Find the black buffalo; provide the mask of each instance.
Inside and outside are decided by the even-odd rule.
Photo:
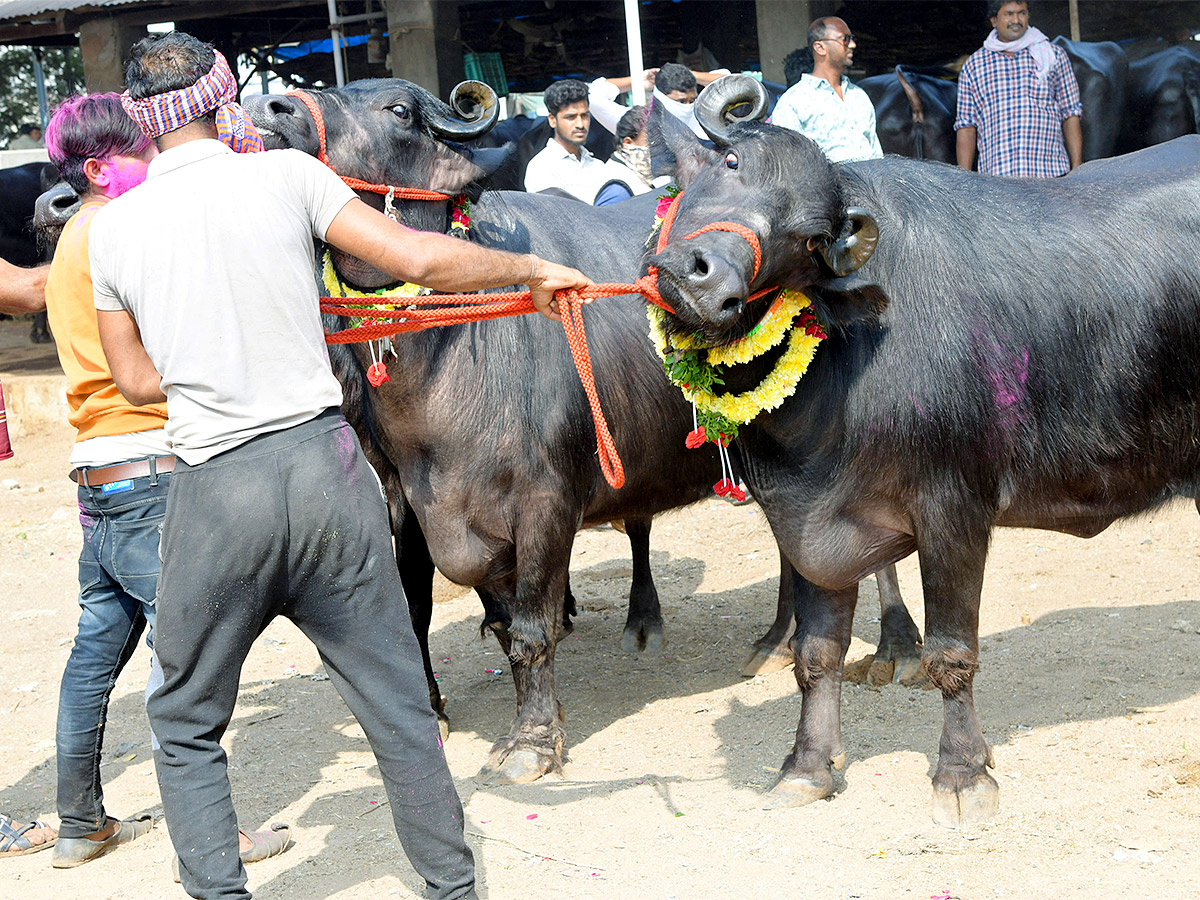
[[[1083,111],[1081,119],[1083,161],[1108,157],[1114,155],[1125,115],[1126,93],[1129,74],[1129,62],[1121,46],[1113,42],[1074,42],[1060,35],[1052,41],[1068,55],[1079,89]]]
[[[974,707],[980,594],[991,529],[998,525],[1045,528],[1090,537],[1120,518],[1200,493],[1200,175],[1200,137],[1185,138],[1122,158],[1092,162],[1064,179],[1003,179],[893,157],[832,167],[816,146],[797,134],[755,123],[730,125],[702,95],[697,115],[721,147],[712,152],[664,117],[653,116],[654,142],[673,151],[684,192],[670,243],[649,262],[658,267],[660,288],[679,313],[673,327],[720,345],[747,333],[764,307],[746,300],[755,289],[777,284],[807,291],[830,332],[794,395],[777,410],[744,428],[739,439],[748,481],[796,575],[795,673],[804,699],[796,739],[773,794],[783,803],[809,802],[832,793],[832,768],[845,758],[840,732],[841,669],[860,577],[918,551],[926,612],[923,666],[944,697],[944,723],[933,787],[935,821],[952,826],[986,819],[998,805],[991,755]],[[752,279],[754,256],[743,237],[719,230],[684,239],[701,226],[726,219],[748,226],[762,243],[762,271]],[[746,390],[774,363],[765,358],[724,375],[729,390]]]
[[[552,678],[555,644],[564,632],[571,545],[578,528],[624,518],[634,541],[635,573],[627,632],[662,628],[648,567],[649,520],[654,514],[707,497],[720,473],[713,447],[687,451],[682,436],[690,426],[690,408],[668,384],[650,342],[642,299],[628,295],[593,302],[585,316],[601,401],[625,466],[626,486],[615,492],[601,477],[588,405],[559,326],[536,315],[398,336],[388,366],[392,381],[372,389],[363,376],[370,359],[364,348],[331,347],[331,356],[345,393],[344,408],[387,487],[404,582],[419,638],[428,633],[433,565],[453,581],[476,588],[485,606],[484,626],[495,633],[512,664],[518,711],[509,735],[497,742],[484,773],[497,781],[526,781],[561,766],[564,725]],[[447,149],[446,140],[471,140],[479,127],[453,126],[447,106],[407,81],[354,82],[345,88],[312,95],[324,117],[330,162],[343,174],[376,183],[409,184],[453,193],[486,174],[488,166]],[[569,263],[601,281],[631,281],[638,271],[657,202],[652,194],[604,209],[524,193],[488,192],[473,203],[471,240]],[[317,153],[317,132],[308,110],[292,97],[252,97],[246,104],[269,147],[289,146]],[[903,605],[889,595],[882,651],[901,663],[915,657],[919,636]],[[401,218],[416,227],[443,230],[448,226],[446,203],[401,203]],[[351,258],[334,255],[341,276],[357,287],[381,287],[386,282]],[[431,677],[431,699],[437,708],[441,700]]]
[[[1193,134],[1200,130],[1200,49],[1182,44],[1164,49],[1131,63],[1129,67],[1128,98],[1119,147],[1124,152],[1158,144],[1183,135]]]
[[[35,203],[40,194],[58,179],[58,172],[52,164],[35,162],[0,170],[0,257],[18,266],[29,267],[44,261],[44,254],[36,239],[32,223]],[[35,343],[44,343],[51,340],[45,312],[35,314],[31,331],[31,340]]]
[[[938,71],[928,72],[898,65],[893,73],[865,78],[857,84],[867,93],[875,107],[878,137],[884,153],[954,163],[956,158],[954,123],[956,114],[957,84]]]

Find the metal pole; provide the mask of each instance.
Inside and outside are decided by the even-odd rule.
[[[48,108],[48,100],[44,72],[41,61],[41,48],[31,48],[36,87],[36,91],[40,122],[44,130],[48,122],[49,117]]]
[[[628,51],[631,80],[631,90],[635,105],[644,105],[646,101],[646,92],[642,74],[645,68],[640,30],[640,21],[637,0],[624,0]]]
[[[1075,42],[1080,42],[1081,38],[1078,4],[1078,0],[1068,0],[1070,22],[1071,40]]]
[[[334,64],[336,85],[342,88],[345,84],[345,74],[341,51],[342,33],[336,7],[336,0],[328,0],[328,6],[332,47],[332,53]]]

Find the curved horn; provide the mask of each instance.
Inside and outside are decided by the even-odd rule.
[[[872,255],[877,245],[879,236],[879,228],[874,218],[866,209],[851,207],[846,210],[846,222],[839,237],[820,249],[822,256],[833,271],[839,276],[844,276],[860,268]]]
[[[432,109],[422,110],[426,123],[438,137],[459,141],[468,141],[483,135],[494,126],[499,116],[499,107],[496,92],[488,85],[479,81],[463,81],[452,90],[450,101],[451,115],[443,114],[440,110]]]
[[[760,82],[749,76],[737,74],[722,77],[708,85],[699,96],[695,104],[695,115],[702,128],[717,145],[728,145],[731,141],[730,126],[742,122],[761,119],[768,109],[769,101],[767,92]]]

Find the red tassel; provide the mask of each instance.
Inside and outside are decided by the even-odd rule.
[[[714,491],[718,496],[725,497],[729,495],[731,491],[736,489],[734,484],[729,478],[723,478],[713,486]]]
[[[700,426],[688,434],[685,440],[685,445],[687,449],[695,449],[702,446],[707,440],[706,432],[704,427]]]
[[[367,378],[370,384],[374,387],[379,387],[385,382],[390,380],[384,362],[375,362],[370,365],[367,371]]]
[[[741,502],[746,500],[747,495],[745,490],[740,487],[734,486],[729,492],[728,496],[736,502]]]

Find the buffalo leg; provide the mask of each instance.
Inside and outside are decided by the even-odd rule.
[[[624,521],[631,548],[633,573],[629,599],[628,613],[621,644],[623,650],[629,653],[644,652],[651,655],[661,652],[663,644],[663,625],[659,600],[650,567],[650,534],[652,518],[628,518]]]
[[[797,626],[793,642],[796,680],[802,695],[801,714],[793,749],[782,766],[780,778],[772,789],[774,806],[793,806],[806,804],[829,796],[833,790],[832,767],[841,768],[846,760],[840,730],[840,709],[843,660],[849,645],[858,586],[839,591],[829,591],[813,585],[797,573],[792,574]]]
[[[895,565],[890,565],[876,572],[880,603],[880,638],[876,651],[854,666],[863,671],[867,683],[877,685],[893,682],[906,685],[914,685],[928,682],[922,670],[920,652],[922,641],[921,635],[901,597]],[[848,665],[844,680],[858,682],[865,679],[850,674]]]
[[[903,601],[895,565],[889,565],[876,573],[880,602],[880,637],[875,654],[846,668],[844,680],[859,683],[866,680],[873,684],[882,684],[891,681],[908,685],[919,683],[923,679],[920,658],[921,635]],[[789,641],[795,629],[795,607],[791,585],[791,567],[781,552],[780,586],[776,617],[768,632],[756,641],[741,670],[743,676],[748,677],[780,670],[794,663]]]
[[[31,342],[37,344],[48,343],[53,340],[48,323],[48,315],[44,310],[34,314],[31,327],[30,338]]]
[[[938,765],[933,778],[933,814],[936,824],[958,828],[982,822],[995,813],[998,803],[998,785],[985,768],[993,766],[991,750],[983,736],[974,705],[973,681],[978,664],[978,627],[980,598],[988,539],[987,529],[946,516],[947,521],[924,523],[919,532],[919,554],[926,606],[926,638],[923,650],[923,665],[934,686],[942,692],[944,704],[944,724],[940,741]]]
[[[497,623],[492,627],[510,663],[517,694],[517,712],[508,735],[497,741],[476,780],[490,784],[532,782],[548,772],[561,772],[565,734],[563,709],[557,698],[554,680],[554,658],[557,643],[562,634],[561,626],[567,582],[567,568],[573,531],[564,525],[558,532],[566,537],[561,547],[550,546],[552,529],[541,530],[537,535],[518,535],[516,593],[501,598],[499,590],[493,592],[512,612],[507,624]],[[557,567],[550,564],[551,560],[562,561]]]
[[[432,664],[429,643],[429,635],[432,617],[432,584],[435,569],[424,534],[411,508],[404,503],[404,507],[393,520],[393,532],[396,536],[396,549],[397,563],[415,634],[421,651],[432,709],[437,717],[443,740],[448,735],[450,725]]]

